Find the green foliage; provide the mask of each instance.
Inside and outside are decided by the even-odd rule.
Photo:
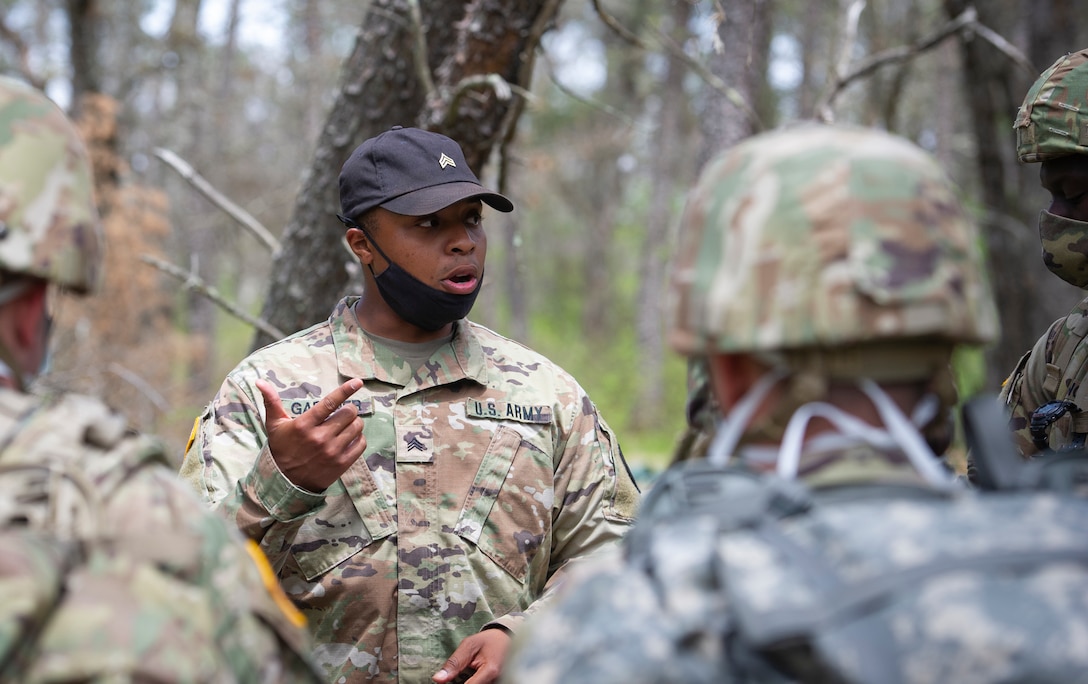
[[[570,372],[587,391],[618,436],[626,457],[632,464],[657,469],[666,465],[676,440],[684,428],[684,406],[686,398],[686,364],[677,354],[668,353],[665,370],[665,402],[658,410],[664,418],[663,427],[649,431],[642,428],[637,419],[630,419],[644,379],[638,372],[640,361],[632,325],[619,326],[610,336],[606,346],[598,349],[578,341],[584,339],[577,310],[577,299],[565,303],[569,314],[558,318],[538,316],[531,323],[531,346]]]
[[[954,352],[952,363],[954,378],[961,402],[972,397],[985,389],[987,377],[987,368],[984,348],[961,346]]]

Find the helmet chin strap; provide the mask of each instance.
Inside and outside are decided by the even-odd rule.
[[[875,407],[884,425],[880,427],[874,426],[825,401],[813,401],[802,405],[791,416],[778,447],[744,446],[744,457],[767,463],[775,463],[778,476],[788,479],[796,478],[805,446],[824,448],[845,447],[863,443],[880,450],[897,449],[905,455],[912,465],[929,484],[943,488],[956,486],[955,478],[942,465],[921,434],[920,427],[932,421],[939,403],[935,395],[927,394],[915,407],[910,418],[904,414],[886,392],[870,379],[861,379],[856,382]],[[708,451],[708,460],[719,466],[727,464],[757,408],[773,386],[788,373],[780,369],[763,375],[737,403],[729,413],[719,421],[717,433]],[[805,435],[809,422],[818,416],[834,426],[834,432],[819,435],[805,442]]]
[[[708,450],[708,460],[721,467],[727,464],[757,408],[776,383],[789,374],[783,369],[774,369],[764,374],[759,379],[732,408],[726,416],[719,419],[715,436]]]

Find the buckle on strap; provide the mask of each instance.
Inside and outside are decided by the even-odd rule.
[[[1049,402],[1040,406],[1032,412],[1029,425],[1030,435],[1035,446],[1041,450],[1050,449],[1049,438],[1047,432],[1049,427],[1056,421],[1068,413],[1079,414],[1081,410],[1073,401],[1063,400]]]

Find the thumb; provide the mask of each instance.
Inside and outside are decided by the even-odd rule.
[[[262,394],[266,413],[265,424],[267,431],[269,432],[284,421],[289,421],[291,418],[284,409],[279,396],[275,389],[266,381],[262,380],[258,380],[255,384],[257,388]]]

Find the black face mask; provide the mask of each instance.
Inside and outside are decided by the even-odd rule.
[[[452,322],[465,317],[473,306],[482,285],[483,277],[482,272],[472,293],[464,295],[452,294],[429,286],[414,277],[389,259],[368,233],[367,238],[388,263],[388,267],[379,275],[374,273],[372,266],[368,265],[375,279],[380,295],[399,317],[417,327],[427,331],[435,331]]]

